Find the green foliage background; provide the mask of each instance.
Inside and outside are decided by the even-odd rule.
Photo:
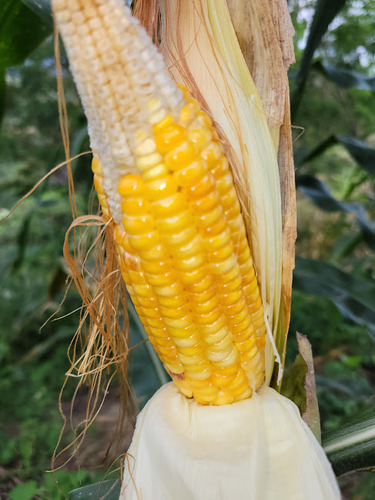
[[[350,1],[331,2],[331,15],[324,0],[292,0],[289,5],[296,30],[295,40],[297,63],[290,71],[298,194],[298,222],[297,261],[287,362],[291,364],[297,354],[295,331],[306,334],[313,347],[323,431],[336,430],[374,403],[375,359],[374,351],[375,319],[374,251],[375,247],[374,204],[375,144],[375,45],[373,40],[374,2]],[[0,499],[64,498],[49,473],[50,459],[58,438],[62,422],[58,414],[58,396],[68,365],[66,350],[78,324],[80,299],[72,287],[61,307],[68,272],[62,257],[62,243],[71,219],[66,168],[62,167],[21,204],[0,229]],[[5,217],[18,200],[53,167],[64,159],[57,109],[56,79],[48,2],[43,2],[41,11],[33,0],[5,0],[0,7],[0,115],[3,119],[0,135],[0,217]],[[150,349],[143,344],[132,353],[130,372],[140,407],[166,377],[150,354]],[[85,121],[66,61],[63,57],[64,84],[68,109],[72,156],[89,148]],[[64,492],[103,478],[103,470],[95,470],[92,462],[83,460],[56,472],[56,479]],[[83,156],[73,164],[79,214],[98,208],[91,189],[90,157]],[[375,480],[372,474],[362,472],[340,479],[344,494],[349,498],[371,499],[375,492]],[[142,340],[143,332],[133,315],[131,332],[133,345]],[[63,405],[68,405],[75,389],[72,383],[64,394]],[[91,430],[91,439],[100,441],[101,431],[98,425]],[[58,321],[44,322],[58,309]],[[67,432],[63,443],[70,443],[75,433]],[[103,448],[97,455],[97,465],[105,452]],[[116,386],[112,396],[116,402]]]

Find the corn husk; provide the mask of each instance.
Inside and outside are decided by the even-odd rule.
[[[182,396],[171,382],[162,387],[153,397],[143,410],[138,419],[136,433],[126,459],[125,474],[120,498],[126,500],[193,500],[242,499],[263,500],[318,500],[339,499],[340,495],[331,467],[322,449],[306,424],[302,421],[297,407],[289,400],[279,394],[275,390],[265,386],[252,398],[230,405],[218,407],[203,406]]]

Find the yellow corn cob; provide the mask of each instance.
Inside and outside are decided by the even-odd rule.
[[[71,3],[66,0],[54,0],[54,8],[89,121],[91,142],[94,153],[93,168],[95,185],[104,216],[114,220],[120,268],[135,306],[156,351],[181,392],[203,404],[221,405],[247,398],[262,384],[264,377],[264,351],[266,330],[263,309],[241,212],[229,165],[210,119],[185,89],[177,89],[170,79],[156,50],[125,7],[118,0],[88,0]],[[135,42],[140,47],[143,64],[139,65],[125,48]],[[100,18],[104,25],[111,26],[104,43],[100,36]],[[105,92],[99,89],[89,83],[93,79],[104,84]],[[118,24],[118,10],[126,14],[122,24]],[[83,56],[79,50],[80,46],[84,47]],[[104,103],[103,96],[110,96]]]

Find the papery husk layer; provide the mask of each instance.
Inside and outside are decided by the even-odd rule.
[[[296,406],[273,389],[264,386],[251,398],[234,404],[217,407],[204,406],[181,395],[172,382],[161,388],[148,403],[138,418],[135,434],[125,462],[125,472],[120,500],[188,500],[245,499],[268,500],[282,499],[295,500],[332,500],[341,498],[331,466],[322,449],[308,427],[303,421]]]

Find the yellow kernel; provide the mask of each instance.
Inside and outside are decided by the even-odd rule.
[[[150,154],[155,152],[156,151],[156,147],[155,142],[152,138],[148,138],[138,143],[134,148],[134,154],[137,156],[141,156]]]
[[[180,307],[185,304],[186,304],[186,297],[183,295],[179,296],[162,296],[158,297],[158,302],[159,300],[160,305],[167,307]]]
[[[180,145],[165,155],[164,160],[166,167],[172,171],[180,169],[188,165],[198,157],[198,151],[196,147],[190,142],[185,141]]]
[[[132,288],[133,288],[135,294],[142,297],[153,297],[154,295],[152,288],[148,285],[143,285],[133,284]]]
[[[172,195],[176,193],[178,188],[176,183],[172,177],[163,177],[165,178],[155,179],[147,182],[145,186],[146,196],[152,201],[156,201],[161,199]]]
[[[212,349],[213,345],[210,345],[210,347],[206,349],[205,353],[206,353],[207,358],[211,361],[215,363],[221,362],[222,363],[227,363],[229,364],[227,360],[232,358],[233,357],[233,353],[235,349],[233,345],[231,343],[226,349],[217,351]],[[236,353],[237,355],[237,351],[235,351]]]
[[[139,157],[136,160],[136,166],[142,171],[146,171],[158,165],[162,160],[162,156],[157,152],[155,152],[150,154]]]
[[[163,316],[167,318],[174,319],[185,316],[189,314],[189,310],[187,306],[185,305],[182,306],[178,308],[169,308],[161,306],[160,305],[160,310]]]
[[[195,356],[202,352],[203,346],[201,342],[198,343],[192,346],[186,347],[179,347],[178,352],[185,356],[189,356],[190,357]]]
[[[121,207],[123,214],[131,216],[144,215],[149,214],[151,205],[145,198],[126,198],[121,202]]]
[[[213,277],[209,275],[206,275],[202,280],[198,282],[198,281],[193,284],[193,285],[189,287],[189,291],[190,290],[195,293],[200,293],[207,290],[212,287],[214,280],[213,282]],[[215,290],[213,287],[212,290],[213,294],[215,294]]]
[[[223,214],[222,208],[219,204],[217,206],[208,212],[200,215],[197,218],[197,223],[199,227],[204,228],[213,226],[222,216]]]
[[[153,261],[165,259],[167,256],[164,247],[159,241],[159,237],[156,237],[158,238],[154,241],[154,245],[151,247],[142,249],[141,254],[142,258],[147,261]]]
[[[146,273],[153,274],[157,274],[166,273],[171,270],[171,262],[166,260],[161,261],[161,260],[150,261],[144,260],[142,264],[143,269]]]
[[[134,216],[124,215],[122,218],[123,228],[131,235],[137,235],[147,233],[154,229],[154,219],[149,215]]]
[[[235,345],[238,350],[238,351],[243,352],[252,349],[256,341],[256,337],[257,336],[253,335],[249,338],[241,342],[235,342]]]
[[[205,337],[205,343],[210,344],[214,344],[221,341],[222,340],[229,334],[232,339],[233,337],[226,326],[219,330],[215,333],[210,334],[206,336]]]
[[[144,192],[144,183],[142,177],[138,175],[129,174],[122,177],[119,182],[118,187],[118,191],[121,196],[126,197],[134,197],[138,196]]]
[[[93,178],[95,190],[98,192],[96,193],[104,193],[104,191],[102,183],[102,179],[100,176],[96,175],[94,175],[94,180]]]
[[[225,174],[227,175],[220,176],[222,177],[216,179],[216,186],[221,195],[230,189],[233,185],[232,175],[229,173]]]
[[[183,188],[190,187],[198,183],[205,175],[207,171],[202,162],[198,160],[185,167],[175,171],[174,177],[178,185]]]
[[[188,134],[188,139],[192,142],[201,150],[205,147],[211,142],[212,138],[212,134],[210,128],[204,127],[196,128],[195,123],[189,127]]]
[[[143,178],[146,182],[147,181],[160,178],[165,177],[167,176],[169,172],[168,170],[163,163],[159,163],[159,164],[143,172]]]
[[[176,147],[180,145],[186,138],[186,131],[184,127],[178,124],[174,123],[167,127],[164,127],[160,132],[156,134],[155,139],[156,146],[159,151],[163,153],[168,153]]]
[[[158,218],[163,216],[172,215],[180,212],[186,208],[186,203],[182,195],[177,193],[166,198],[156,201],[152,203],[152,208],[154,216]]]
[[[223,337],[220,341],[213,343],[210,344],[208,348],[211,352],[223,352],[230,348],[229,347],[233,345],[233,336],[228,332],[226,336]]]
[[[218,395],[213,402],[214,405],[219,406],[227,404],[230,404],[234,402],[234,397],[231,393],[226,391],[220,390]]]
[[[202,280],[206,275],[206,271],[205,269],[201,267],[201,268],[194,269],[190,271],[186,271],[186,269],[184,272],[181,276],[181,281],[182,281],[184,285],[191,285],[197,282]]]
[[[242,324],[242,322],[248,320],[246,319],[251,317],[250,316],[248,312],[247,307],[244,307],[241,311],[233,315],[227,316],[227,320],[229,325],[233,326],[234,325]]]
[[[99,176],[103,175],[102,174],[101,164],[99,158],[93,157],[92,161],[91,166],[93,173]]]
[[[223,367],[231,365],[235,363],[238,359],[238,352],[233,345],[225,352],[226,357],[221,357],[221,358],[214,361],[217,366]],[[209,354],[213,357],[214,353]]]
[[[136,235],[129,235],[129,240],[131,244],[135,249],[140,251],[152,249],[158,241],[159,237],[158,233],[156,231],[152,231],[152,232],[146,234]]]
[[[204,159],[209,169],[213,168],[217,163],[223,156],[223,150],[221,146],[218,142],[214,141],[212,141],[201,153],[201,158]]]
[[[166,297],[172,297],[182,293],[183,290],[181,284],[178,282],[171,284],[167,286],[159,287],[155,287],[155,292],[159,295]]]
[[[197,200],[193,203],[191,203],[191,209],[193,213],[198,215],[205,213],[214,209],[219,204],[219,199],[216,191],[212,190],[204,197]]]
[[[185,348],[192,347],[199,343],[200,341],[197,332],[196,332],[189,336],[190,335],[184,335],[180,331],[181,335],[179,337],[175,335],[173,335],[173,340],[178,347],[181,348]]]
[[[191,293],[190,298],[190,300],[194,303],[200,303],[205,302],[211,299],[216,296],[216,290],[214,287],[210,287],[198,293]]]
[[[185,370],[185,375],[190,378],[196,380],[206,380],[211,374],[212,370],[209,364],[205,363],[206,364],[202,364],[202,366],[198,366],[196,370],[195,367],[193,367],[189,366],[189,368]]]
[[[239,333],[240,333],[251,325],[251,319],[249,315],[247,315],[244,320],[234,325],[231,325],[230,330],[231,328],[231,332],[235,335]]]
[[[229,272],[230,271],[235,267],[236,263],[236,256],[232,254],[222,262],[210,263],[210,268],[212,272],[216,275],[222,275]]]
[[[211,325],[222,317],[222,313],[221,309],[218,307],[214,309],[203,314],[197,314],[194,309],[194,322],[198,325]]]
[[[196,269],[203,265],[205,261],[204,255],[200,254],[189,257],[189,258],[186,259],[176,260],[175,264],[176,268],[177,269],[182,272],[188,272],[192,270]]]
[[[239,313],[240,313],[245,307],[247,312],[247,304],[245,299],[242,295],[236,302],[232,304],[227,306],[225,309],[225,313],[230,316],[231,316],[235,315]]]
[[[209,325],[199,325],[199,330],[201,334],[202,334],[204,338],[209,335],[216,333],[220,330],[226,325],[224,316],[220,316],[215,322]]]
[[[168,233],[174,233],[182,230],[189,227],[191,224],[191,216],[189,210],[184,210],[184,211],[176,215],[170,217],[164,218],[158,218],[156,223],[159,231],[163,234]]]
[[[194,114],[192,109],[187,105],[186,105],[182,107],[180,111],[180,122],[185,126],[191,122],[194,117]]]
[[[223,232],[227,226],[227,220],[223,214],[214,224],[206,226],[201,230],[202,234],[202,236],[208,239],[209,239]]]
[[[177,233],[173,234],[173,233],[168,235],[168,243],[172,248],[176,245],[181,245],[189,241],[195,237],[196,235],[196,229],[193,227],[189,227]]]
[[[204,314],[208,313],[218,307],[218,306],[220,302],[219,297],[216,295],[212,297],[212,298],[205,302],[199,303],[196,304],[194,308],[194,313],[197,314]]]
[[[167,114],[159,123],[155,123],[153,126],[153,130],[155,134],[162,133],[163,131],[163,129],[170,127],[174,122],[174,121],[173,117],[169,114]],[[159,108],[155,108],[156,111]]]
[[[234,255],[234,251],[231,242],[228,242],[227,244],[216,250],[208,255],[208,260],[211,262],[221,262],[223,261],[232,255]]]
[[[148,274],[150,273],[145,274],[145,278],[150,285],[155,286],[165,286],[169,284],[175,280],[176,278],[176,273],[170,272],[169,273],[157,274]]]
[[[205,196],[213,190],[215,186],[215,180],[211,174],[207,173],[200,181],[197,185],[189,187],[186,191],[186,195],[189,200],[195,200]]]

